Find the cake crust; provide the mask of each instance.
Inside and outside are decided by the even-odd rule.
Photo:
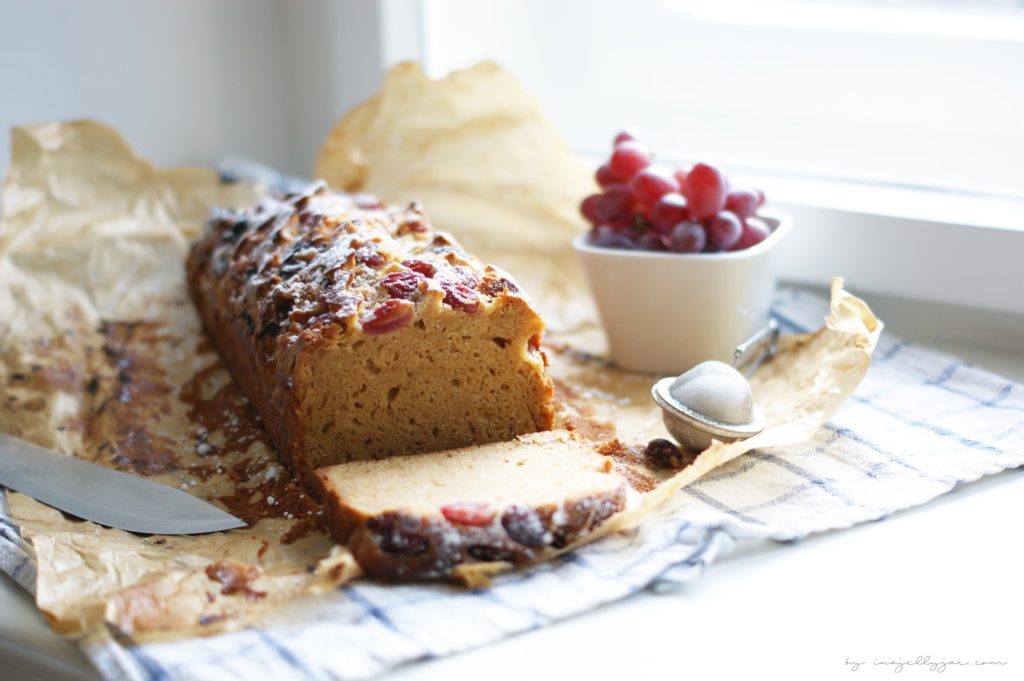
[[[512,277],[464,252],[450,235],[435,231],[418,205],[390,208],[370,197],[335,193],[318,183],[305,192],[264,200],[252,209],[219,209],[190,251],[187,263],[188,286],[204,325],[282,457],[315,494],[319,492],[314,469],[326,465],[499,441],[551,427],[553,388],[540,345],[543,323]]]

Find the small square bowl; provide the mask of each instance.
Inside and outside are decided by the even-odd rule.
[[[732,364],[735,347],[767,325],[777,279],[780,248],[791,230],[789,221],[784,215],[758,214],[772,228],[769,236],[759,244],[741,251],[691,254],[603,248],[589,244],[586,233],[576,236],[573,244],[586,276],[608,339],[611,359],[620,368],[632,371],[662,374],[679,374],[705,360],[717,360]]]

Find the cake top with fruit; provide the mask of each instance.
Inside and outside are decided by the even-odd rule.
[[[709,253],[744,250],[760,243],[772,233],[769,224],[758,216],[757,211],[764,203],[764,194],[758,189],[731,186],[725,174],[715,166],[699,163],[687,169],[652,164],[652,154],[633,131],[624,131],[615,136],[610,159],[596,170],[596,179],[603,191],[583,199],[580,211],[592,226],[588,242],[597,247],[681,253]]]
[[[386,206],[372,196],[335,193],[320,182],[303,192],[265,199],[250,209],[222,209],[211,218],[206,232],[192,248],[198,260],[190,266],[200,268],[208,257],[217,283],[231,292],[229,305],[261,340],[290,343],[302,336],[307,340],[326,335],[361,332],[374,336],[399,330],[413,321],[415,306],[429,290],[443,296],[443,306],[469,315],[498,295],[520,293],[510,276],[466,253],[450,235],[435,231],[417,203],[403,208]]]

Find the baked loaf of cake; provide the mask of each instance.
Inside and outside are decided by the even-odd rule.
[[[525,435],[513,441],[381,461],[345,463],[319,470],[326,523],[337,541],[347,544],[364,571],[378,579],[395,581],[451,577],[458,567],[498,561],[518,565],[538,560],[584,539],[600,525],[627,506],[628,484],[613,471],[612,461],[596,452],[592,444],[564,430]]]
[[[451,236],[434,230],[417,204],[403,209],[384,206],[371,197],[338,194],[318,184],[306,192],[263,201],[249,210],[219,210],[191,249],[187,264],[189,288],[205,327],[283,458],[316,494],[314,469],[331,464],[432,451],[503,440],[552,427],[552,387],[539,341],[544,325],[512,277],[465,254]]]

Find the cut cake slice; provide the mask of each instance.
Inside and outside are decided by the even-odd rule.
[[[596,452],[593,445],[564,430],[523,435],[512,441],[378,461],[351,462],[318,469],[326,522],[334,538],[348,546],[359,563],[371,576],[390,581],[433,579],[456,575],[458,566],[498,562],[518,565],[538,560],[581,540],[614,515],[626,509],[628,484],[613,471],[611,459]]]

